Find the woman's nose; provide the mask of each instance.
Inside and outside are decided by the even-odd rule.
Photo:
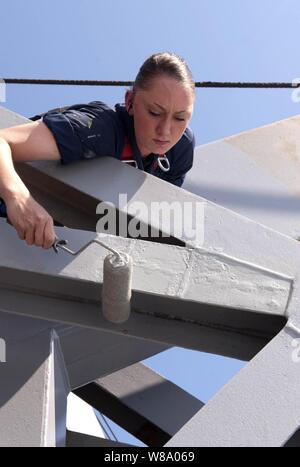
[[[164,119],[160,121],[158,126],[157,131],[159,135],[164,137],[167,138],[171,135],[171,120],[168,118],[164,118]]]

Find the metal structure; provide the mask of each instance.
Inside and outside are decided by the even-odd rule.
[[[60,238],[67,238],[74,251],[86,246],[76,258],[27,246],[19,240],[14,229],[1,219],[0,280],[0,337],[6,345],[6,362],[0,363],[0,446],[117,446],[111,441],[66,431],[67,394],[72,391],[150,446],[268,446],[299,445],[300,409],[299,391],[300,387],[300,246],[296,239],[300,226],[295,220],[300,202],[285,190],[282,180],[288,185],[289,175],[276,168],[278,179],[264,172],[284,201],[288,211],[262,220],[258,192],[252,220],[199,196],[205,189],[197,178],[200,153],[204,165],[208,153],[218,168],[216,155],[222,153],[233,163],[251,143],[258,144],[257,132],[262,131],[261,140],[278,126],[274,146],[278,149],[278,139],[283,144],[279,129],[290,123],[286,121],[244,135],[196,149],[196,165],[187,180],[188,191],[176,187],[110,158],[85,161],[66,167],[50,162],[19,164],[18,171],[38,201],[42,203],[62,227],[55,227]],[[106,253],[102,247],[90,242],[96,237],[95,229],[99,216],[96,212],[98,204],[104,201],[117,207],[119,226],[139,221],[139,226],[166,235],[134,238],[100,234],[107,244],[131,255],[134,263],[132,309],[130,319],[122,325],[109,324],[101,315],[102,264]],[[144,359],[174,345],[196,350],[249,360],[248,364],[206,405],[140,363]],[[162,227],[157,216],[148,216],[153,202],[174,204],[178,208],[201,206],[203,215],[204,234],[190,239],[178,223]],[[0,128],[28,121],[5,109],[0,109]],[[210,199],[226,197],[219,201],[226,205],[239,197],[227,199],[226,192],[211,185]],[[259,181],[258,164],[244,158],[243,163],[256,170],[255,179]],[[127,194],[127,203],[119,202],[119,194]],[[240,165],[236,164],[237,180],[241,177]],[[299,119],[290,119],[292,125],[299,125]],[[137,209],[137,202],[142,203],[147,209]],[[214,178],[215,169],[209,173]]]

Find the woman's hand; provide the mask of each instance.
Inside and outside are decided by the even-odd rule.
[[[10,222],[16,230],[20,239],[25,240],[28,245],[34,245],[39,246],[45,249],[49,249],[54,242],[56,237],[52,218],[43,207],[36,202],[30,194],[28,190],[11,196],[6,201],[5,199],[8,218]]]
[[[5,202],[9,221],[13,225],[21,239],[25,240],[28,245],[34,245],[42,247],[46,249],[50,248],[56,238],[53,225],[53,220],[43,207],[38,204],[32,197],[26,186],[15,170],[14,162],[22,162],[40,160],[60,160],[60,154],[57,146],[54,137],[42,120],[38,121],[19,125],[4,129],[0,129],[0,196]]]

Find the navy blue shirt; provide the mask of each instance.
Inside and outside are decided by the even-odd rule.
[[[62,164],[68,164],[83,159],[105,156],[109,156],[120,159],[126,142],[130,143],[137,165],[140,169],[171,183],[178,186],[182,185],[186,173],[192,168],[195,143],[193,132],[188,127],[179,141],[165,154],[170,164],[170,171],[163,172],[156,162],[158,155],[152,154],[143,159],[140,155],[135,138],[133,117],[129,115],[123,104],[117,104],[114,110],[102,102],[94,101],[87,104],[79,104],[71,106],[62,111],[49,111],[42,115],[43,121],[52,133],[54,137],[60,153]],[[5,205],[0,201],[0,216],[6,213]]]
[[[155,155],[150,155],[145,158],[141,158],[135,141],[133,118],[128,113],[124,105],[116,104],[115,111],[102,102],[95,101],[88,104],[79,104],[68,107],[64,112],[48,112],[43,117],[43,121],[51,131],[56,141],[61,157],[61,163],[67,164],[77,160],[105,156],[109,156],[120,159],[127,138],[132,147],[139,168],[143,170],[178,186],[182,185],[185,175],[192,166],[195,142],[193,132],[187,127],[181,139],[165,154],[170,163],[170,172],[163,172],[155,163]]]

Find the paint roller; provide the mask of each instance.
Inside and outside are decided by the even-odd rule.
[[[61,249],[70,254],[76,256],[93,243],[98,244],[111,252],[105,258],[103,264],[103,276],[102,299],[102,311],[104,318],[113,323],[119,324],[127,321],[130,315],[130,309],[132,279],[133,262],[131,256],[125,253],[120,253],[99,240],[93,239],[79,250],[75,252],[71,250],[66,246],[69,243],[65,240],[57,238],[52,247],[57,254],[59,249]]]

